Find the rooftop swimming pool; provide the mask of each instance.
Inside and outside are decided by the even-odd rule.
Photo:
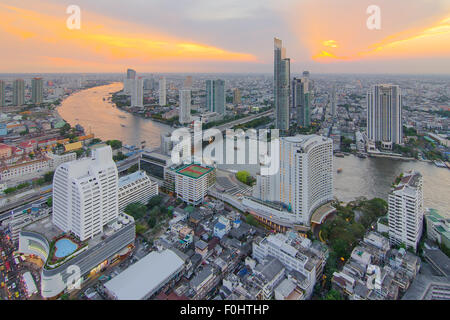
[[[62,258],[67,256],[75,252],[78,247],[78,245],[69,239],[65,238],[59,240],[57,240],[55,244],[56,249],[55,254],[54,254],[56,258]]]

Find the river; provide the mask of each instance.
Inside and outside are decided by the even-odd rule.
[[[112,93],[122,90],[123,86],[122,83],[112,83],[114,84],[96,87],[80,91],[72,95],[65,99],[57,110],[60,116],[72,126],[79,124],[84,127],[86,133],[92,132],[97,137],[103,140],[109,140],[116,139],[121,140],[125,144],[140,146],[141,141],[145,140],[147,147],[159,146],[160,140],[160,133],[171,131],[172,128],[161,123],[135,116],[119,109],[108,100]]]
[[[368,198],[377,197],[387,199],[387,194],[395,177],[403,171],[412,169],[420,172],[424,178],[424,201],[425,207],[432,207],[438,209],[442,215],[450,218],[450,170],[436,167],[433,163],[414,161],[408,162],[396,160],[377,158],[371,158],[361,159],[351,155],[344,158],[334,157],[335,179],[335,196],[342,201],[349,201],[363,195]],[[84,90],[76,93],[64,100],[58,110],[59,115],[72,125],[80,124],[89,132],[94,133],[96,137],[106,140],[111,139],[117,139],[129,144],[138,146],[145,139],[147,147],[159,147],[161,132],[173,131],[169,126],[133,115],[117,108],[107,100],[111,94],[122,89],[121,82],[108,85]],[[241,166],[230,166],[236,170],[246,167]],[[340,174],[335,171],[339,168],[343,169]],[[255,168],[249,168],[252,173],[256,172]]]

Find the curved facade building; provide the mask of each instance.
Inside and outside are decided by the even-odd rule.
[[[280,204],[279,209],[271,208],[269,218],[304,226],[309,226],[311,216],[316,209],[323,204],[333,200],[333,145],[332,140],[322,136],[314,135],[296,135],[298,136],[280,138],[280,164],[278,174],[271,176],[258,176],[254,196],[261,200]],[[255,202],[255,212],[261,211],[261,204],[251,200],[245,202],[247,206],[252,206],[251,202]]]
[[[28,255],[34,255],[39,257],[44,261],[44,265],[41,271],[41,294],[43,298],[53,298],[66,291],[68,283],[71,283],[70,279],[74,279],[76,267],[79,267],[79,273],[82,283],[86,279],[117,259],[126,248],[134,245],[135,235],[135,226],[134,219],[130,216],[121,213],[118,220],[105,227],[105,233],[82,243],[76,250],[52,265],[51,263],[52,257],[49,256],[54,239],[61,235],[62,231],[53,225],[49,216],[33,223],[27,226],[20,232],[19,245],[19,252]]]

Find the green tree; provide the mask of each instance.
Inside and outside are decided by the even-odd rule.
[[[51,182],[53,181],[54,171],[53,171],[46,173],[44,176],[45,183],[46,182]]]
[[[148,208],[152,208],[152,207],[160,205],[162,201],[163,197],[160,195],[158,195],[153,197],[148,201],[147,206]]]
[[[150,228],[154,228],[156,224],[156,218],[154,216],[150,216],[150,218],[148,220],[148,225]]]
[[[146,215],[147,209],[147,207],[138,202],[133,203],[129,204],[128,204],[124,210],[124,212],[130,215],[135,219],[137,220],[142,218]]]
[[[130,167],[127,171],[128,175],[129,174],[133,173],[139,170],[139,168],[138,164],[134,164],[134,165]]]
[[[112,149],[117,150],[115,149],[120,149],[122,146],[122,142],[119,140],[108,140],[107,142],[106,140],[106,144],[111,146]]]
[[[343,300],[342,296],[341,295],[338,290],[332,289],[326,294],[324,300]]]
[[[258,222],[254,216],[250,214],[249,213],[246,217],[246,223],[253,226],[258,226]]]

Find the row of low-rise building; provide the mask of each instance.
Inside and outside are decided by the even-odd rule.
[[[352,300],[395,300],[399,298],[399,295],[405,293],[418,273],[421,265],[420,258],[402,248],[398,249],[391,249],[388,239],[376,232],[370,231],[363,239],[353,250],[350,257],[345,264],[342,270],[333,274],[332,282],[332,286]]]

